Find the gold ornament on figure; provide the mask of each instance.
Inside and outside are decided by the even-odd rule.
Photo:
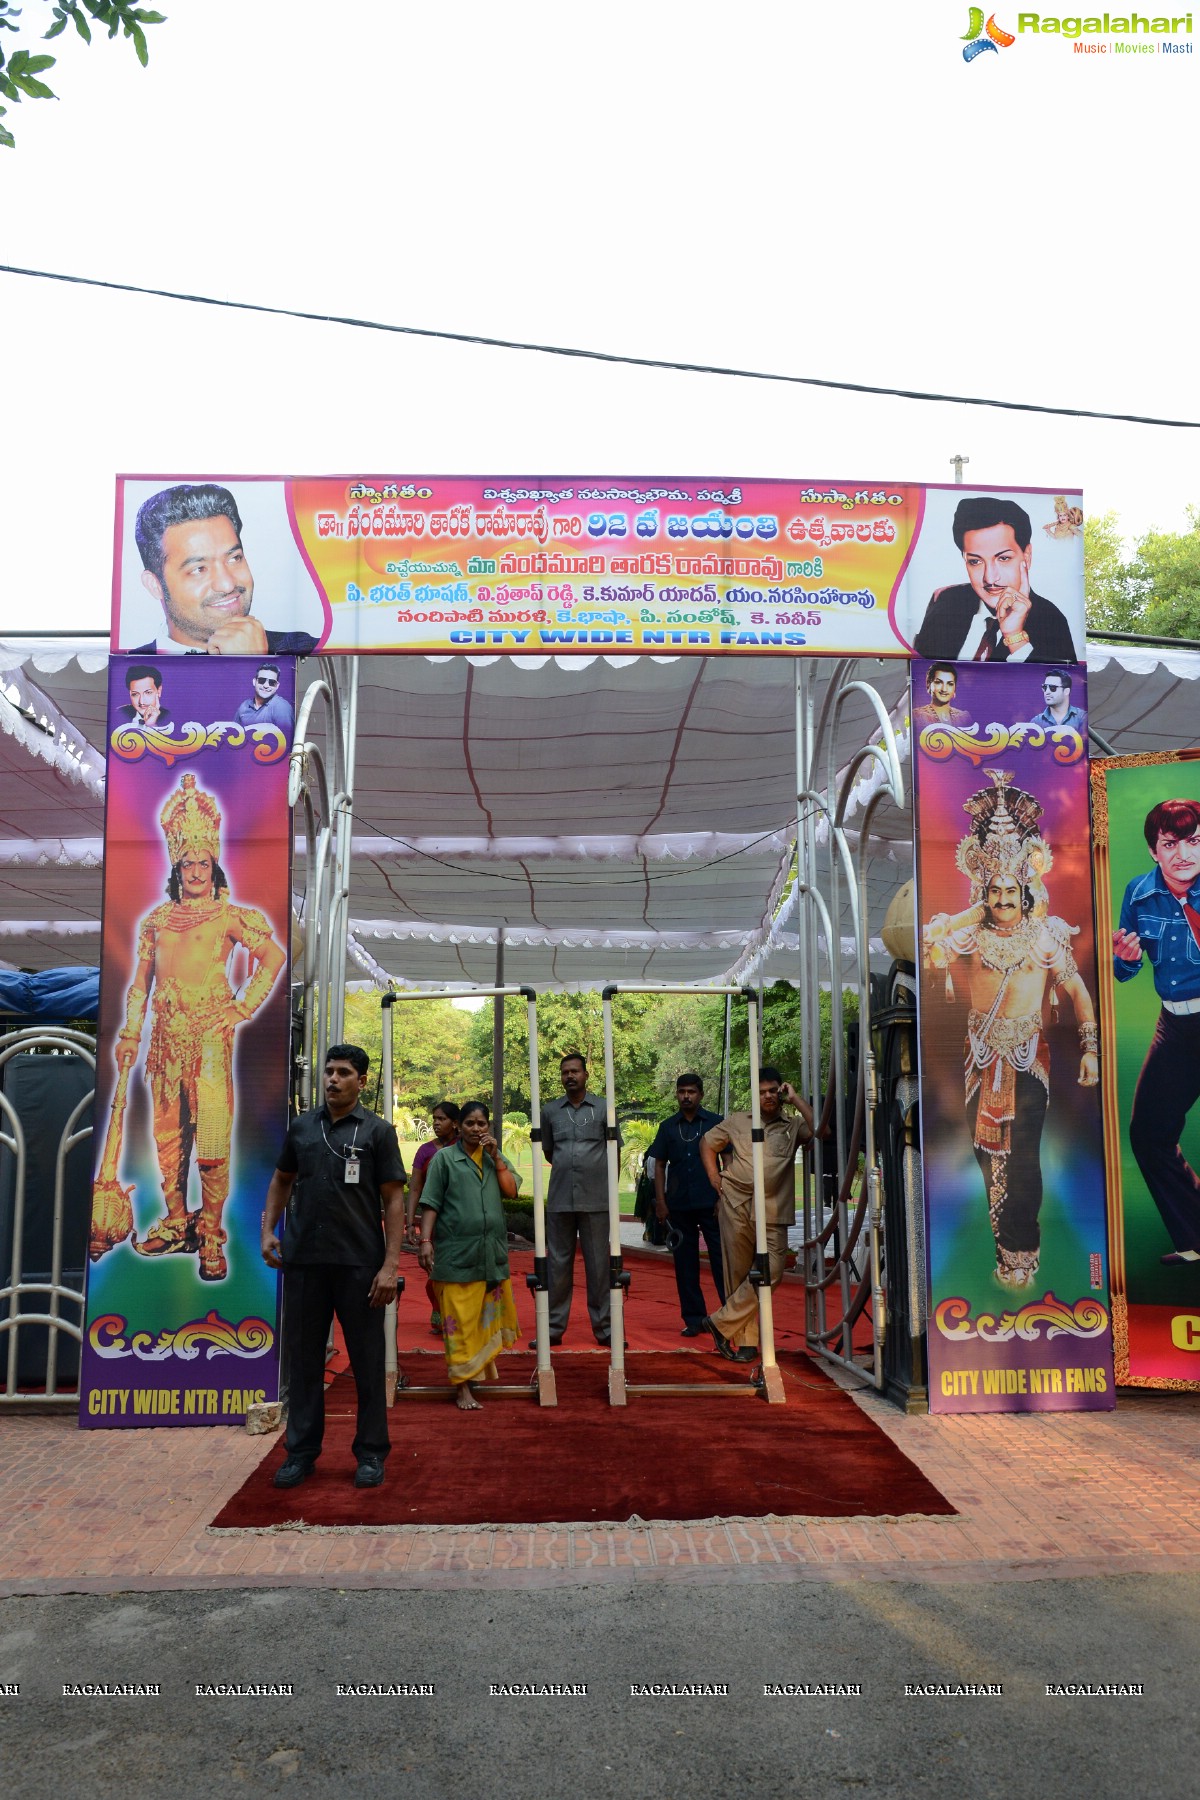
[[[219,860],[220,846],[221,813],[214,797],[198,787],[195,775],[189,772],[183,775],[180,787],[167,799],[160,817],[161,826],[166,836],[169,858],[173,867],[181,860],[186,850],[198,851],[215,861]]]
[[[963,804],[972,819],[972,828],[957,846],[956,865],[972,882],[971,897],[973,904],[984,904],[988,884],[1000,878],[1012,878],[1032,892],[1035,914],[1045,914],[1049,899],[1043,878],[1054,865],[1051,850],[1037,829],[1043,809],[1031,794],[1011,786],[1012,773],[1000,770],[988,770],[993,787],[973,794]]]

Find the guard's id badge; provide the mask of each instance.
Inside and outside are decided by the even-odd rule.
[[[357,1185],[360,1181],[360,1157],[356,1154],[348,1154],[345,1158],[345,1180],[348,1185]]]

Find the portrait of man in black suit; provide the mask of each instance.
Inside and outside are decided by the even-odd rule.
[[[1057,606],[1034,591],[1030,581],[1032,530],[1029,514],[1015,501],[997,496],[964,497],[955,511],[952,532],[965,565],[966,582],[938,589],[931,597],[913,647],[919,657],[957,660],[1072,663],[1078,659],[1067,619]]]
[[[155,666],[138,664],[129,669],[127,678],[129,704],[118,708],[123,720],[149,727],[165,726],[171,722],[171,715],[163,704],[163,684],[161,672]]]

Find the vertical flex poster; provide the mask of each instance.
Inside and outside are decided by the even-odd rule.
[[[1114,1403],[1100,1099],[1084,669],[986,662],[949,665],[914,662],[912,715],[918,908],[923,950],[919,1002],[923,1151],[930,1291],[928,1343],[931,1408],[948,1412],[1109,1408]],[[1046,720],[1048,682],[1065,716]]]
[[[81,1382],[81,1424],[102,1427],[238,1422],[250,1404],[277,1396],[277,1276],[260,1258],[260,1211],[288,1118],[290,823],[287,782],[295,699],[295,664],[286,658],[114,656],[110,661],[101,998],[96,1086],[96,1155]]]
[[[1200,1183],[1200,1015],[1200,749],[1103,760],[1091,769],[1098,925],[1102,949],[1100,1001],[1106,1053],[1104,1068],[1105,1138],[1113,1266],[1113,1314],[1116,1379],[1124,1385],[1181,1388],[1200,1387]]]

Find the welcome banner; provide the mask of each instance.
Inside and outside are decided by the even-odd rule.
[[[225,653],[394,652],[516,654],[909,654],[919,633],[926,653],[958,657],[983,581],[963,546],[959,507],[982,501],[979,530],[1007,541],[1034,656],[1075,659],[1084,649],[1081,514],[1078,493],[931,487],[898,482],[378,475],[354,477],[121,477],[118,481],[112,647],[141,653],[217,649]],[[1032,556],[1041,593],[1029,586]]]
[[[948,1412],[1109,1408],[1114,1401],[1099,1078],[1084,672],[1029,664],[914,663],[912,717],[918,910],[923,962],[919,991],[922,1140],[929,1268],[928,1349],[931,1409]]]
[[[97,1149],[81,1379],[81,1425],[97,1427],[238,1422],[250,1404],[278,1397],[277,1276],[261,1259],[259,1217],[288,1120],[290,843],[287,779],[294,706],[294,662],[252,658],[114,659],[110,662],[101,992],[96,1083]]]
[[[1200,905],[1200,749],[1104,759],[1091,772],[1103,1031],[1108,1052],[1104,1066],[1105,1140],[1113,1265],[1113,1308],[1116,1379],[1124,1385],[1178,1388],[1200,1386],[1200,1191],[1193,1170],[1200,1167],[1200,946],[1187,911]]]

